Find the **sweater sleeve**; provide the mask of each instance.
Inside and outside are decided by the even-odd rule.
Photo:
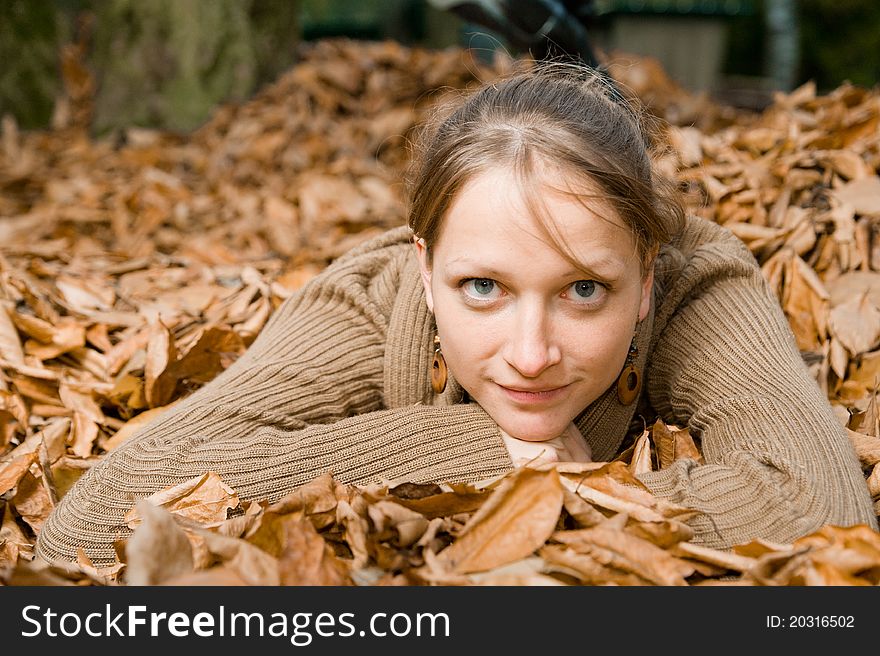
[[[512,466],[495,422],[475,403],[443,407],[425,406],[385,409],[382,396],[383,360],[386,315],[381,304],[388,295],[381,287],[395,284],[392,266],[378,261],[376,271],[364,271],[364,262],[348,260],[281,305],[247,352],[217,378],[158,417],[85,474],[63,498],[38,535],[37,553],[48,562],[75,561],[79,547],[99,566],[115,561],[114,541],[131,535],[122,518],[137,499],[213,470],[244,499],[273,501],[328,470],[343,482],[363,484],[390,479],[414,481],[475,481],[502,473]]]
[[[657,495],[703,511],[690,522],[696,532],[695,541],[723,549],[758,537],[786,543],[828,524],[845,526],[863,523],[876,530],[877,525],[868,491],[856,454],[828,402],[804,364],[784,314],[748,249],[731,234],[695,251],[688,266],[669,293],[674,306],[652,352],[647,378],[649,401],[665,420],[685,427],[702,440],[703,466],[690,459],[679,460],[664,470],[644,474],[639,478]]]

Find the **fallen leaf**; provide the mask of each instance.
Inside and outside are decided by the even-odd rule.
[[[278,568],[281,585],[331,585],[336,586],[352,584],[348,576],[346,565],[334,555],[331,548],[317,532],[311,522],[299,514],[296,519],[285,524],[285,541],[284,548],[279,558]]]
[[[128,585],[157,585],[174,578],[191,572],[193,568],[192,548],[184,530],[177,525],[172,516],[166,509],[151,503],[146,499],[140,499],[135,506],[140,521],[132,536],[128,539],[125,549],[127,567],[125,576]]]
[[[591,554],[577,552],[570,548],[559,545],[549,545],[541,548],[538,553],[550,566],[554,565],[561,566],[560,573],[576,576],[585,585],[614,585],[637,586],[651,585],[650,581],[628,571],[612,566],[607,566]]]
[[[248,585],[267,586],[278,586],[280,581],[278,560],[257,547],[241,539],[233,538],[216,534],[201,529],[196,532],[196,537],[202,540],[214,559],[220,562],[224,568],[233,573]]]
[[[167,405],[151,409],[140,413],[128,421],[114,433],[114,435],[103,443],[103,448],[108,452],[117,448],[137,432],[141,428],[151,423],[155,418],[176,405],[177,400]]]
[[[553,531],[563,503],[563,491],[558,473],[554,470],[541,472],[527,468],[520,468],[500,485],[478,511],[470,519],[456,541],[438,554],[438,559],[448,570],[459,573],[466,573],[491,569],[522,558],[532,553],[543,544]]]
[[[38,455],[36,451],[33,451],[20,455],[14,458],[0,467],[0,496],[17,486],[23,477],[27,474],[30,467],[37,459]]]
[[[694,571],[693,566],[671,555],[666,551],[647,541],[621,531],[598,526],[592,528],[555,532],[551,539],[562,543],[580,553],[586,553],[603,564],[633,573],[657,585],[688,585],[683,578],[691,575]]]
[[[854,180],[831,192],[834,197],[841,203],[851,205],[858,214],[873,215],[880,215],[880,177],[876,175]]]
[[[19,562],[19,558],[24,554],[30,556],[32,552],[32,544],[18,525],[14,518],[9,504],[4,504],[3,516],[0,522],[0,570],[13,567]]]
[[[847,429],[845,429],[863,467],[875,466],[880,461],[880,438],[866,435]]]
[[[872,471],[867,480],[869,491],[872,497],[880,496],[880,463],[873,466]]]
[[[54,507],[45,488],[38,479],[29,472],[26,472],[19,482],[16,494],[12,500],[12,504],[25,522],[38,534],[43,524],[46,520]]]
[[[643,473],[652,472],[651,450],[649,436],[649,432],[645,431],[635,442],[634,453],[630,466],[630,470],[635,477]]]
[[[743,572],[749,571],[758,563],[755,558],[710,548],[700,545],[687,542],[682,542],[674,546],[672,552],[677,556],[697,560],[728,570]]]
[[[0,301],[0,359],[11,365],[24,365],[24,352],[17,332],[14,324],[10,317],[10,311],[7,307],[7,303]]]
[[[153,494],[145,499],[151,505],[165,509],[172,514],[195,521],[207,526],[214,526],[226,520],[227,510],[239,506],[239,498],[232,489],[214,472],[208,472],[202,475],[194,477],[179,484]],[[141,520],[140,503],[125,515],[124,520],[130,528],[136,528]]]
[[[175,362],[177,354],[174,339],[169,329],[159,320],[152,327],[150,338],[147,347],[147,356],[145,370],[145,395],[149,406],[153,408],[166,405],[171,399],[177,384],[177,379],[167,370]]]
[[[880,343],[880,310],[869,298],[868,294],[864,293],[840,304],[833,308],[830,315],[828,324],[831,332],[853,356],[870,351]]]

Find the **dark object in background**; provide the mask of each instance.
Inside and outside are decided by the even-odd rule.
[[[593,68],[599,68],[600,64],[590,40],[585,23],[593,14],[593,0],[570,0],[566,2],[558,0],[428,0],[433,7],[451,12],[468,21],[482,25],[502,35],[516,48],[529,51],[535,59],[555,59],[562,58],[579,59]]]

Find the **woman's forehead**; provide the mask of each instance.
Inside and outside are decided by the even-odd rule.
[[[559,176],[544,175],[526,190],[512,171],[495,167],[474,177],[461,190],[447,212],[435,250],[445,252],[445,259],[451,263],[455,259],[482,257],[487,253],[502,254],[507,251],[512,258],[533,256],[549,249],[557,253],[561,245],[575,260],[607,269],[617,266],[624,266],[637,257],[632,233],[606,202],[594,197],[584,197],[584,189],[572,189],[568,181]]]

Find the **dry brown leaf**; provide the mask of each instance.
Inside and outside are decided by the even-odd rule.
[[[284,549],[279,558],[279,575],[281,585],[352,585],[346,566],[333,552],[331,548],[317,532],[311,522],[300,514],[296,519],[285,524],[286,532]]]
[[[244,352],[245,346],[240,335],[231,330],[217,327],[211,327],[201,333],[195,344],[181,357],[169,365],[166,375],[170,380],[187,379],[198,382],[205,383],[211,380],[228,366],[234,358]]]
[[[587,553],[603,564],[630,572],[658,585],[687,585],[684,578],[694,573],[693,566],[671,555],[663,549],[647,541],[622,531],[598,526],[592,528],[569,531],[558,531],[552,535],[552,539],[565,545],[579,553]]]
[[[185,575],[193,570],[192,548],[184,530],[178,526],[171,514],[165,509],[154,504],[145,499],[140,499],[135,506],[140,522],[133,534],[128,540],[125,547],[126,563],[126,580],[129,585],[157,585],[181,575]]]
[[[116,344],[113,347],[106,355],[107,369],[108,374],[115,375],[126,365],[139,350],[146,349],[150,341],[152,332],[152,328],[148,326],[137,330],[133,332]]]
[[[302,511],[312,522],[316,529],[320,530],[329,526],[336,521],[336,509],[339,498],[337,488],[338,484],[330,473],[326,473],[301,486],[269,506],[267,512],[286,514]]]
[[[873,174],[872,168],[855,152],[847,150],[833,150],[822,154],[818,159],[826,166],[830,167],[845,178],[852,180],[857,180],[868,177]]]
[[[19,319],[27,315],[17,314],[15,318],[16,326],[23,323],[39,321],[43,324],[48,325],[51,331],[50,339],[42,339],[38,338],[27,341],[24,346],[25,353],[41,360],[47,360],[84,346],[86,341],[84,326],[77,321],[66,317],[57,325],[53,326],[36,318],[32,317],[27,320]],[[34,333],[44,336],[44,326],[40,326]],[[29,328],[35,328],[32,324]]]
[[[783,554],[793,552],[791,545],[774,542],[759,538],[755,538],[747,543],[736,545],[732,548],[732,552],[744,556],[752,558],[757,558],[767,554]]]
[[[490,495],[491,491],[465,487],[452,492],[442,492],[418,498],[397,498],[397,503],[421,514],[428,519],[453,515],[461,513],[471,513],[479,509]]]
[[[20,455],[0,466],[0,496],[17,486],[23,477],[27,474],[30,467],[38,458],[38,454],[36,450]]]
[[[591,488],[596,492],[601,492],[616,499],[618,504],[627,510],[617,510],[629,515],[639,521],[662,521],[662,519],[684,519],[698,513],[693,510],[652,495],[644,485],[636,481],[637,485],[625,480],[622,482],[612,475],[600,476],[594,475],[580,480],[580,487],[575,491],[586,499],[584,488]],[[647,516],[642,516],[641,509],[650,509],[657,512],[660,518]],[[630,501],[634,505],[627,505]]]
[[[695,533],[691,527],[681,521],[673,520],[667,520],[660,522],[642,522],[630,520],[624,530],[637,537],[648,541],[664,549],[668,549],[674,545],[690,540],[694,537]]]
[[[21,342],[14,324],[10,316],[12,310],[8,309],[6,302],[0,302],[0,361],[4,361],[9,364],[17,366],[25,364],[24,357],[24,353]]]
[[[351,504],[344,500],[339,500],[336,508],[337,522],[344,528],[347,543],[353,554],[352,569],[361,569],[369,563],[370,555],[368,544],[369,526],[366,520],[358,514]]]
[[[880,177],[875,175],[854,180],[837,189],[830,192],[840,203],[852,206],[856,213],[864,215],[880,215]]]
[[[539,555],[547,562],[549,567],[556,565],[560,567],[559,572],[577,577],[583,583],[587,585],[616,585],[637,586],[650,585],[649,581],[633,573],[610,566],[606,566],[591,554],[578,553],[572,549],[559,545],[547,545],[539,550]]]
[[[17,491],[12,500],[12,504],[21,517],[37,534],[54,508],[54,506],[43,483],[27,471],[18,484]]]
[[[873,467],[872,471],[867,480],[869,491],[872,497],[876,497],[880,496],[880,464],[878,464]]]
[[[596,506],[628,515],[639,521],[650,522],[662,522],[665,518],[662,514],[641,504],[626,500],[565,478],[561,478],[564,487],[576,494],[586,501]]]
[[[391,540],[395,546],[407,547],[418,541],[428,528],[428,520],[422,515],[390,500],[380,500],[368,505],[368,515],[372,523],[373,530],[380,535],[387,531],[391,531],[395,535]]]
[[[86,461],[63,457],[50,467],[49,470],[53,481],[57,499],[63,498],[73,485],[91,466],[94,461]]]
[[[459,573],[467,573],[490,569],[521,559],[532,553],[544,543],[553,531],[563,504],[563,491],[558,473],[554,470],[542,472],[528,468],[519,468],[503,481],[491,496],[467,523],[456,541],[438,554],[438,560],[448,570]]]
[[[15,521],[9,504],[4,504],[3,518],[0,522],[0,570],[13,567],[18,563],[21,556],[29,560],[32,553],[32,544]]]
[[[41,430],[32,434],[14,449],[3,457],[2,463],[26,454],[40,450],[41,443],[46,445],[49,462],[55,462],[65,453],[66,441],[71,425],[70,418],[57,418],[52,420]]]
[[[195,532],[197,538],[201,540],[208,552],[226,568],[249,585],[270,586],[276,586],[280,584],[280,579],[278,569],[278,560],[257,547],[243,540],[224,536],[201,529]]]
[[[147,497],[146,501],[155,506],[160,507],[175,515],[195,521],[207,526],[215,526],[226,520],[227,510],[239,506],[239,497],[215,472],[208,472],[200,476],[197,476]],[[137,527],[141,520],[139,504],[125,515],[124,520],[131,529]]]
[[[832,307],[835,307],[851,299],[867,295],[874,306],[880,307],[880,274],[876,271],[851,271],[841,275],[826,284],[828,290]]]
[[[728,570],[743,572],[749,571],[758,563],[755,558],[710,548],[700,545],[687,542],[681,542],[672,549],[673,554],[680,557],[704,562]]]
[[[101,286],[97,281],[79,280],[71,276],[62,275],[54,283],[63,296],[64,300],[72,311],[88,316],[93,310],[100,310],[107,311],[111,309],[115,300],[115,294],[111,288]]]
[[[70,433],[70,450],[76,456],[84,459],[89,457],[92,453],[93,445],[99,434],[99,428],[91,419],[84,414],[79,412],[74,412],[71,435]]]
[[[827,313],[827,300],[829,296],[823,285],[814,272],[800,257],[794,255],[787,266],[787,278],[781,301],[795,335],[799,349],[806,351],[820,349],[825,339],[825,317]]]
[[[100,424],[104,423],[105,417],[100,407],[94,400],[91,394],[78,390],[66,383],[62,383],[59,387],[59,396],[66,407],[82,415],[93,422]]]
[[[689,430],[685,428],[674,432],[675,446],[675,459],[687,458],[695,460],[698,464],[703,464],[704,460],[702,454],[695,444],[690,434]]]
[[[850,299],[834,307],[830,314],[828,325],[831,332],[853,356],[870,351],[880,343],[880,311],[866,293]]]
[[[168,372],[169,367],[175,362],[177,354],[174,338],[167,326],[159,320],[152,326],[150,338],[147,347],[147,353],[145,369],[145,395],[149,406],[153,408],[166,405],[171,399],[177,384],[177,379]]]
[[[598,511],[595,507],[567,488],[563,488],[563,504],[565,509],[580,526],[585,528],[597,525],[603,523],[606,519],[605,515]]]
[[[635,442],[633,458],[630,466],[630,470],[635,477],[644,473],[652,471],[652,464],[649,432],[645,431]]]
[[[533,556],[487,571],[468,575],[469,585],[494,586],[555,586],[566,585],[562,581],[544,573],[548,568],[548,564],[541,557]]]
[[[187,574],[166,580],[162,585],[171,586],[189,587],[202,586],[245,586],[249,584],[243,579],[233,569],[226,566],[217,566],[204,570],[197,570]]]
[[[865,390],[864,395],[868,390],[876,388],[880,383],[880,350],[864,354],[851,364],[847,374],[847,379],[860,385]]]
[[[874,436],[870,436],[847,429],[845,429],[863,467],[875,466],[880,460],[880,438]]]
[[[102,447],[108,452],[117,448],[137,432],[141,428],[151,423],[157,417],[176,405],[179,401],[175,401],[165,406],[162,406],[145,411],[137,415],[128,421],[114,433],[112,437],[102,443]]]
[[[664,469],[671,465],[675,458],[675,438],[662,420],[657,420],[651,430],[651,434],[658,456],[660,469]]]

